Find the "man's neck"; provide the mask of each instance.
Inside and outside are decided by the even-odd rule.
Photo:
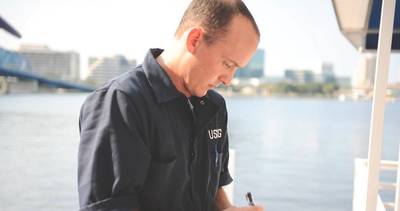
[[[177,66],[174,58],[169,56],[167,51],[163,51],[156,59],[156,60],[163,69],[164,69],[174,85],[178,91],[185,95],[186,97],[190,97],[191,95],[187,88],[185,86],[183,78],[182,73]]]

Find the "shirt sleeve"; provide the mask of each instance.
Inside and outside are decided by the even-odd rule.
[[[229,141],[227,127],[226,125],[225,131],[226,131],[224,138],[223,146],[223,150],[222,165],[220,177],[219,181],[219,185],[220,187],[223,186],[230,184],[233,180],[229,172],[228,166],[229,162]],[[225,121],[227,124],[227,115],[225,112]]]
[[[78,185],[80,208],[81,211],[109,210],[120,211],[135,208],[140,208],[138,200],[138,194],[143,186],[147,174],[151,159],[147,144],[143,138],[143,130],[140,118],[136,109],[130,98],[123,92],[119,90],[98,90],[89,96],[82,107],[79,121],[80,133],[80,141],[78,157]]]

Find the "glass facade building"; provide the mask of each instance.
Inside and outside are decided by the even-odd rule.
[[[237,78],[262,78],[264,75],[264,63],[265,53],[264,49],[257,49],[256,53],[254,54],[252,58],[247,65],[243,68],[239,68],[236,72],[234,77]]]
[[[31,66],[29,62],[26,58],[26,57],[19,53],[0,48],[0,68],[6,69],[9,70],[13,70],[26,71],[31,72]]]

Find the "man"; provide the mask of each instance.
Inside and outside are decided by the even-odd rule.
[[[237,68],[246,65],[256,50],[259,40],[259,30],[251,14],[241,0],[193,0],[185,12],[175,35],[175,39],[170,48],[163,50],[151,48],[142,64],[98,89],[87,98],[81,110],[80,123],[81,139],[79,153],[78,179],[80,206],[83,211],[105,210],[122,211],[131,210],[160,211],[263,210],[260,206],[235,207],[228,200],[223,187],[232,181],[228,169],[228,155],[227,116],[225,102],[221,96],[211,89],[220,84],[229,84]]]

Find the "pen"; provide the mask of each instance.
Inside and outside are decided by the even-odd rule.
[[[247,192],[245,196],[249,206],[255,206],[255,204],[254,204],[251,192]]]

